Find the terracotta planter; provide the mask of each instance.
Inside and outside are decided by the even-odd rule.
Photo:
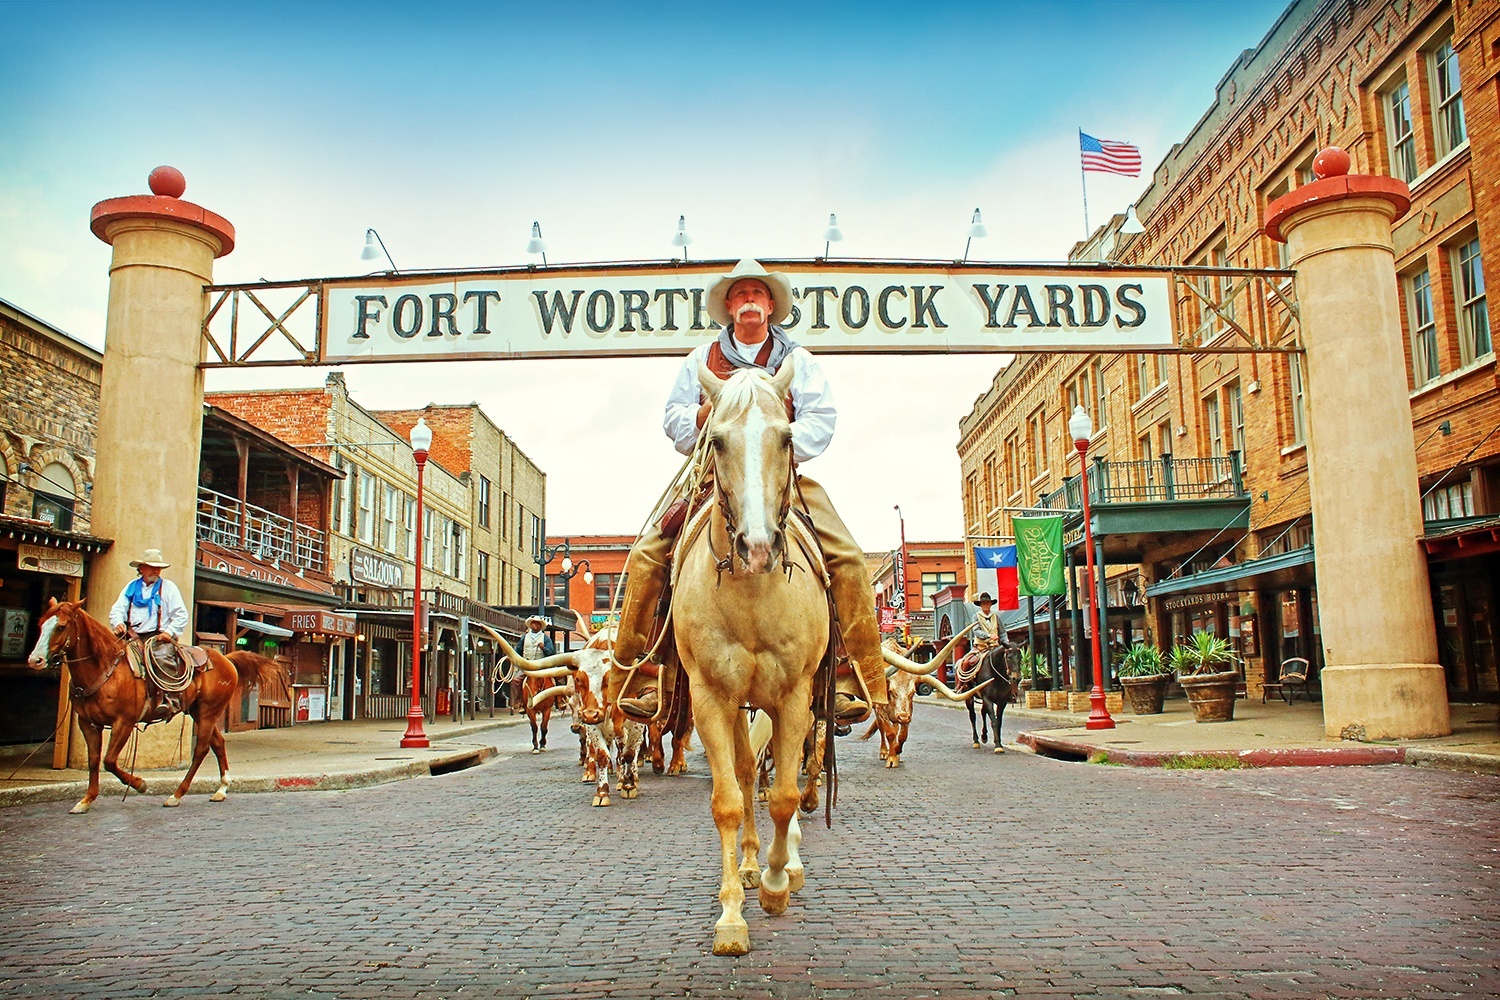
[[[1170,678],[1163,674],[1143,677],[1120,677],[1132,713],[1138,715],[1162,714],[1165,695]]]
[[[1181,677],[1179,681],[1192,706],[1197,722],[1217,722],[1233,720],[1236,687],[1239,679],[1238,673],[1234,671],[1220,673]]]

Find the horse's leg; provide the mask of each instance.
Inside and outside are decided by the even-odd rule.
[[[550,700],[541,708],[540,715],[540,750],[544,752],[547,748],[547,740],[548,730],[552,709]]]
[[[737,871],[737,838],[742,824],[745,807],[745,796],[738,777],[735,756],[735,728],[739,723],[739,706],[709,702],[695,707],[698,714],[697,723],[712,775],[711,810],[721,843],[721,916],[715,925],[713,952],[718,955],[743,955],[749,951],[748,925],[743,917],[744,889]]]
[[[119,767],[118,758],[134,730],[132,725],[121,725],[117,723],[111,729],[110,741],[104,755],[104,767],[125,784],[140,793],[144,793],[146,785],[143,779]]]
[[[80,716],[78,720],[88,751],[89,781],[86,795],[69,811],[73,814],[82,814],[88,812],[99,793],[99,775],[102,753],[102,729]]]
[[[671,760],[667,770],[669,776],[687,774],[685,756],[689,747],[692,727],[689,723],[680,730],[672,730],[672,742],[673,748]]]
[[[789,891],[794,893],[800,891],[804,887],[805,881],[804,869],[799,850],[802,838],[798,816],[794,813],[789,821],[787,838],[788,860],[786,867],[789,883]]]
[[[798,768],[811,719],[808,694],[805,682],[778,708],[771,710],[773,723],[772,749],[776,765],[776,779],[771,790],[768,806],[775,832],[768,853],[768,866],[762,874],[759,895],[760,908],[772,915],[784,913],[788,905],[791,891],[788,863],[791,857],[788,845],[788,834],[790,823],[798,808],[801,795],[797,783]],[[810,763],[808,786],[816,789],[816,772]]]
[[[759,864],[760,840],[755,822],[755,807],[758,770],[756,758],[750,743],[748,718],[745,712],[738,712],[734,724],[735,774],[741,789],[743,801],[743,813],[741,831],[739,877],[744,888],[753,888],[760,885],[760,869]]]
[[[210,802],[221,802],[226,800],[230,782],[228,758],[225,735],[215,724],[212,734],[212,747],[219,764],[220,772],[220,785],[210,797]]]
[[[819,782],[823,769],[824,755],[826,751],[826,725],[815,720],[811,727],[810,737],[804,739],[804,750],[805,759],[802,767],[808,777],[802,791],[799,805],[802,811],[810,814],[817,809]]]
[[[997,698],[994,703],[994,753],[1000,754],[1005,752],[1001,741],[1001,728],[1006,700]]]
[[[982,745],[979,730],[979,724],[976,717],[975,699],[971,697],[966,702],[968,712],[971,724],[971,729],[973,736],[973,748],[980,748]]]
[[[540,753],[539,738],[538,711],[528,708],[527,715],[531,730],[533,744],[532,753],[536,754]]]
[[[162,803],[166,807],[176,807],[187,794],[193,779],[212,745],[212,733],[208,727],[203,725],[196,716],[192,716],[195,728],[195,743],[191,764],[178,788]],[[221,776],[224,769],[221,764]]]

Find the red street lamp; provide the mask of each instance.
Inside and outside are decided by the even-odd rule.
[[[1089,613],[1092,617],[1093,684],[1090,695],[1091,710],[1086,723],[1086,730],[1114,729],[1116,724],[1106,709],[1103,686],[1104,660],[1101,648],[1101,624],[1099,620],[1095,587],[1095,562],[1086,455],[1093,429],[1092,419],[1080,404],[1075,408],[1068,425],[1080,458],[1080,484],[1083,500],[1084,541],[1086,550],[1086,596]]]
[[[425,424],[425,420],[420,417],[410,436],[417,473],[417,487],[415,517],[415,565],[412,654],[412,698],[408,716],[408,727],[400,742],[402,748],[427,748],[430,744],[423,727],[423,712],[420,700],[420,665],[423,628],[421,577],[423,557],[423,474],[433,436],[431,429]]]

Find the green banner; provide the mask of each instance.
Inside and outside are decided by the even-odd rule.
[[[1056,515],[1037,517],[1013,517],[1013,526],[1017,549],[1019,594],[1035,596],[1063,594],[1065,590],[1063,566],[1063,516]]]

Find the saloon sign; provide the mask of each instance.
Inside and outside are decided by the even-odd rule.
[[[320,288],[323,363],[390,360],[647,355],[680,355],[718,334],[705,309],[704,289],[731,265],[720,263],[675,266],[564,268],[324,281]],[[948,265],[899,264],[843,265],[767,262],[768,269],[785,271],[793,287],[792,311],[783,325],[805,348],[820,353],[919,353],[1168,349],[1174,344],[1169,276],[1160,272],[1067,267],[1018,270]]]

